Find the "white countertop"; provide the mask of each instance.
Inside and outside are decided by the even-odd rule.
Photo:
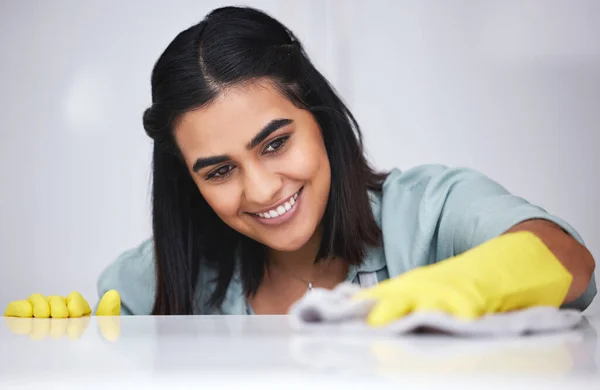
[[[0,389],[41,388],[132,388],[157,389],[192,388],[215,389],[227,388],[231,385],[245,389],[339,389],[364,389],[368,386],[376,389],[519,389],[600,389],[600,347],[598,337],[600,330],[600,317],[587,318],[586,324],[580,329],[564,333],[494,339],[470,339],[436,335],[414,335],[392,338],[344,336],[335,337],[297,334],[291,329],[285,316],[223,316],[139,317],[97,317],[63,320],[17,319],[5,318],[0,330]]]

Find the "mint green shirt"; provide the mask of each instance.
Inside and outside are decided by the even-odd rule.
[[[539,207],[529,203],[524,199],[511,194],[501,186],[478,172],[462,168],[449,168],[439,165],[424,165],[405,171],[393,170],[384,183],[382,193],[370,193],[372,211],[382,231],[383,243],[381,247],[367,248],[367,254],[362,265],[350,268],[347,280],[357,283],[365,275],[375,278],[375,282],[394,277],[412,269],[441,261],[461,253],[501,234],[520,222],[534,218],[548,220],[557,224],[583,244],[582,238],[569,224]],[[155,276],[152,240],[147,240],[137,247],[125,252],[101,274],[98,283],[99,297],[112,288],[120,292],[122,303],[122,315],[150,315],[153,307],[155,288]],[[197,312],[209,314],[253,314],[243,293],[239,274],[234,275],[220,310],[210,309],[201,305],[212,292],[211,275],[210,270],[202,270],[197,291]],[[564,306],[583,310],[587,308],[596,294],[596,285],[593,278],[584,294],[574,302]]]

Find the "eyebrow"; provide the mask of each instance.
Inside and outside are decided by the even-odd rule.
[[[221,155],[219,156],[214,156],[205,158],[201,158],[197,159],[192,168],[194,172],[198,172],[200,170],[209,166],[216,165],[227,161],[230,160],[230,157],[226,155]]]
[[[281,128],[290,124],[293,122],[291,119],[274,119],[262,129],[246,146],[247,149],[252,149],[258,145],[270,135]]]
[[[275,119],[270,122],[257,134],[253,138],[246,146],[248,150],[252,149],[262,142],[273,133],[282,128],[294,122],[290,119]],[[219,164],[227,161],[231,159],[228,155],[220,155],[203,158],[198,158],[194,164],[192,170],[196,172],[206,167]]]

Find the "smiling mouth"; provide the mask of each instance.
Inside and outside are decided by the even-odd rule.
[[[289,198],[283,202],[269,210],[263,212],[257,213],[252,213],[252,215],[265,220],[274,219],[283,216],[287,213],[293,210],[297,199],[302,190],[302,187],[299,191],[294,194]]]

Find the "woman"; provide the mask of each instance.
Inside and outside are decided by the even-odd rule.
[[[552,252],[541,260],[542,267],[560,264],[569,276],[558,305],[586,309],[596,292],[593,277],[594,261],[577,234],[566,222],[511,194],[497,184],[475,171],[425,165],[405,172],[377,173],[365,160],[358,123],[324,77],[314,68],[294,34],[266,14],[249,8],[223,7],[212,12],[201,22],[180,33],[159,57],[152,74],[152,105],[143,116],[144,128],[153,141],[153,238],[125,253],[104,271],[98,282],[100,296],[112,288],[120,292],[123,314],[283,314],[312,287],[331,288],[346,280],[370,287],[383,280],[395,281],[412,270],[443,263],[508,232],[530,231]],[[483,275],[481,281],[490,280],[489,272],[474,266]],[[500,269],[510,261],[500,259],[492,268]],[[455,286],[464,284],[450,269]],[[440,301],[445,293],[427,299]]]

